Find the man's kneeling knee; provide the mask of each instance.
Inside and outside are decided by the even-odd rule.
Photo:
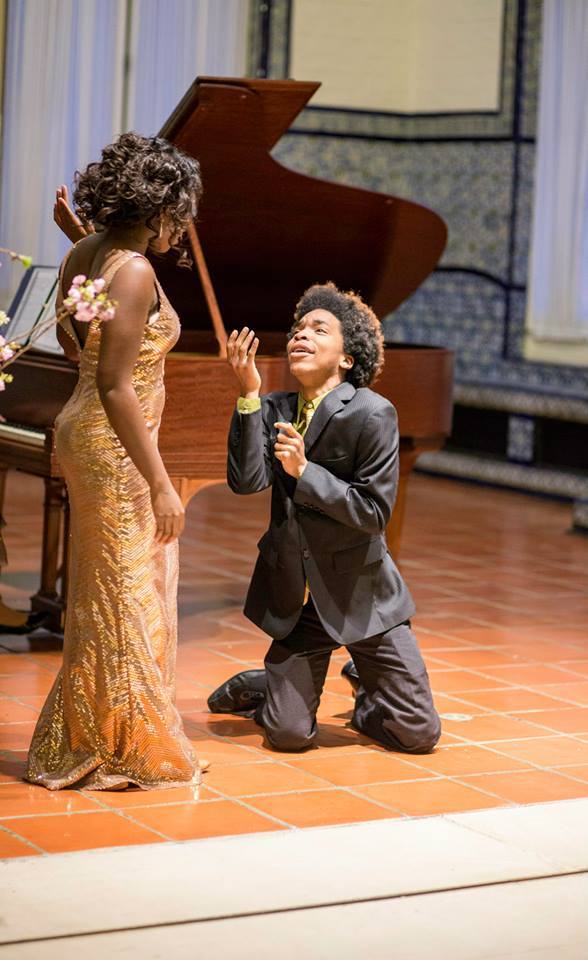
[[[303,751],[311,747],[315,738],[315,734],[294,726],[274,727],[265,726],[265,732],[270,745],[277,750],[287,752],[298,752]]]
[[[441,725],[438,716],[431,719],[430,723],[424,724],[421,729],[407,732],[407,735],[398,738],[402,746],[403,751],[413,754],[424,754],[432,752],[439,740],[441,735]]]

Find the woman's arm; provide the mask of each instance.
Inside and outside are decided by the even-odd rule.
[[[182,533],[184,521],[184,511],[179,497],[172,485],[156,445],[148,431],[132,381],[132,377],[154,293],[154,276],[152,268],[145,260],[133,258],[116,273],[109,290],[109,296],[118,302],[115,318],[103,324],[97,372],[97,387],[107,416],[120,441],[131,459],[150,487],[152,504],[157,526],[156,541],[167,544]]]

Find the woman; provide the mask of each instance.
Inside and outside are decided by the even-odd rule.
[[[97,229],[76,244],[61,265],[57,310],[77,274],[105,279],[104,293],[117,304],[114,320],[85,324],[68,317],[59,321],[58,337],[67,355],[80,361],[79,384],[56,421],[56,450],[67,484],[71,508],[71,545],[63,665],[41,713],[30,748],[25,779],[53,790],[69,787],[105,789],[173,787],[199,781],[199,766],[174,704],[177,609],[178,539],[184,524],[183,506],[168,476],[156,444],[164,400],[163,369],[165,356],[179,336],[179,322],[145,256],[147,249],[163,253],[177,244],[186,225],[194,218],[201,189],[198,163],[159,138],[148,139],[129,132],[104,149],[101,160],[76,176],[75,205],[84,221]]]

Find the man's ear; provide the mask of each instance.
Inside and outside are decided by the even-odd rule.
[[[342,360],[340,364],[343,368],[347,370],[351,369],[354,365],[354,358],[350,355],[345,355]]]

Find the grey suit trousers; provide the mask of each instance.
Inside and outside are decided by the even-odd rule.
[[[408,753],[426,753],[433,749],[440,736],[440,721],[434,706],[427,671],[408,621],[383,633],[348,645],[357,669],[361,685],[356,696],[352,725],[361,732],[392,749]],[[282,640],[273,642],[265,658],[267,685],[266,699],[256,712],[255,720],[264,727],[269,743],[278,750],[297,751],[311,747],[317,732],[316,717],[332,651],[340,646],[327,634],[310,599],[292,631]]]

